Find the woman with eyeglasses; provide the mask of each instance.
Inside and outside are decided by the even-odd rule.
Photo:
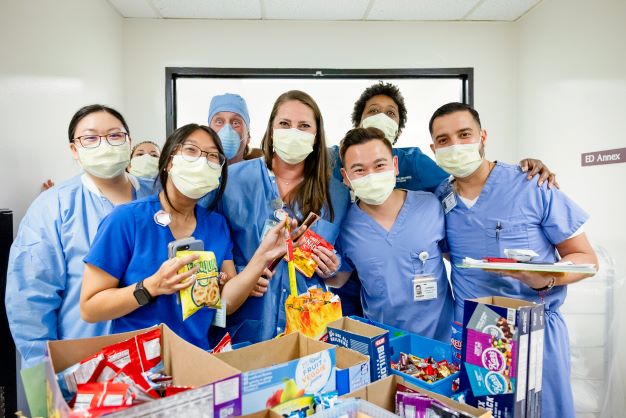
[[[83,260],[96,233],[100,221],[118,205],[153,194],[151,182],[144,182],[125,172],[130,156],[130,139],[128,127],[122,115],[112,108],[101,105],[89,105],[78,110],[71,119],[68,130],[70,151],[84,172],[40,194],[31,205],[23,218],[11,248],[8,266],[5,304],[12,333],[24,367],[36,365],[43,359],[46,340],[82,338],[107,334],[111,325],[106,322],[91,324],[81,320],[79,310],[79,296],[84,266]]]
[[[177,292],[193,284],[195,269],[178,275],[179,268],[198,258],[197,255],[168,259],[168,242],[191,236],[203,240],[205,250],[214,252],[219,269],[232,278],[223,286],[221,296],[226,305],[228,314],[237,310],[250,294],[267,264],[285,253],[285,224],[281,223],[272,229],[258,246],[244,269],[236,275],[229,229],[225,218],[213,210],[221,198],[227,182],[227,171],[223,149],[217,134],[209,127],[189,123],[178,129],[168,137],[159,160],[159,176],[162,192],[117,208],[102,222],[85,262],[80,308],[83,319],[89,322],[112,320],[112,332],[118,333],[144,328],[163,322],[184,339],[204,349],[209,349],[208,331],[215,313],[215,309],[201,309],[183,321],[181,307],[177,300]],[[198,199],[212,192],[208,209],[197,205]]]

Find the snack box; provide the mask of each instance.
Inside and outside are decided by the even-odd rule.
[[[219,353],[215,357],[242,371],[242,414],[248,414],[274,408],[290,409],[304,398],[317,394],[334,391],[336,387],[336,346],[309,338],[298,332],[275,339],[255,344],[229,352]]]
[[[358,398],[366,400],[388,411],[395,413],[395,397],[398,390],[423,394],[439,401],[454,410],[464,413],[464,417],[492,418],[492,412],[457,402],[442,395],[424,389],[408,382],[399,375],[394,375],[370,384],[356,391],[342,396],[341,399],[354,398]]]
[[[336,347],[336,389],[339,396],[353,391],[370,383],[370,366],[369,357],[353,350],[342,347]]]
[[[529,359],[531,312],[536,303],[505,297],[491,296],[464,301],[461,385],[462,389],[469,389],[465,400],[469,404],[491,410],[496,417],[509,418],[522,418],[527,416],[527,381],[529,373]]]
[[[333,322],[329,323],[327,327],[329,343],[352,349],[370,357],[370,373],[372,382],[387,377],[390,373],[390,357],[389,332],[378,327],[355,320],[348,317],[344,317]]]
[[[403,337],[409,335],[409,332],[389,325],[374,321],[370,319],[365,318],[356,316],[349,316],[349,318],[387,330],[389,334],[390,356],[393,357],[399,349],[396,346],[399,340],[404,341]]]
[[[151,411],[165,411],[168,417],[189,416],[191,404],[213,417],[222,418],[241,415],[241,374],[238,370],[199,348],[185,341],[164,324],[161,324],[161,355],[167,373],[173,377],[173,384],[180,386],[194,386],[194,388],[185,392],[131,407],[109,416],[124,417],[150,416]],[[73,412],[64,399],[55,374],[81,361],[105,347],[128,339],[153,329],[154,327],[137,331],[83,339],[52,341],[48,341],[48,356],[45,362],[46,368],[46,385],[48,416],[58,417],[83,416],[83,412]]]

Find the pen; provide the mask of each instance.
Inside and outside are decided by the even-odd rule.
[[[496,231],[496,240],[498,240],[499,242],[500,234],[502,227],[500,221],[497,222]]]

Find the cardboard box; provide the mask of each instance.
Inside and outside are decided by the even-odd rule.
[[[411,391],[427,395],[432,398],[437,400],[454,410],[462,412],[472,417],[487,418],[493,417],[490,411],[459,403],[442,395],[429,391],[411,384],[400,376],[395,375],[370,384],[365,387],[341,397],[342,399],[351,398],[358,398],[366,400],[388,411],[395,412],[395,397],[396,393],[399,389]]]
[[[242,371],[242,410],[244,414],[254,413],[268,408],[274,408],[292,401],[294,402],[306,395],[313,395],[317,393],[334,391],[336,387],[336,346],[309,338],[300,333],[293,333],[279,338],[255,344],[237,350],[216,354],[217,358]]]
[[[280,414],[271,410],[267,409],[261,411],[249,414],[244,415],[240,418],[282,418],[284,417]]]
[[[389,340],[390,350],[389,354],[392,360],[397,353],[396,345],[401,341],[403,341],[403,337],[409,335],[409,332],[392,326],[374,321],[370,319],[350,315],[349,318],[386,330],[389,332]]]
[[[363,399],[344,399],[341,403],[331,408],[325,409],[317,412],[310,417],[314,418],[346,418],[350,417],[361,418],[397,418],[397,415]]]
[[[390,358],[389,331],[349,318],[345,317],[328,324],[328,342],[354,350],[370,357],[370,370],[372,382],[387,377],[390,373]]]
[[[527,400],[527,385],[531,310],[536,304],[527,301],[503,297],[493,296],[465,301],[462,358],[461,387],[470,389],[466,398],[468,404],[491,410],[496,417],[517,418],[526,418]]]
[[[526,417],[541,417],[542,382],[543,362],[544,334],[545,325],[544,308],[543,304],[535,305],[531,310],[530,333],[529,362],[527,410]]]
[[[215,417],[222,418],[241,415],[241,376],[238,370],[179,337],[167,325],[161,324],[161,353],[166,372],[172,375],[174,385],[193,386],[197,388],[170,397],[156,400],[124,410],[113,415],[127,417],[148,416],[154,411],[167,411],[170,417],[189,416],[190,402]],[[46,377],[48,416],[65,417],[73,414],[63,397],[56,378],[57,373],[110,345],[125,340],[154,328],[93,338],[70,340],[48,341],[48,359],[46,363]]]
[[[339,395],[342,395],[356,390],[370,383],[370,367],[369,357],[353,350],[342,347],[336,347],[336,389]]]

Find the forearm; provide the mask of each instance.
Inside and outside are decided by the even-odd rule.
[[[226,301],[227,309],[227,314],[231,314],[237,310],[247,299],[250,294],[253,290],[259,278],[262,274],[267,265],[268,261],[265,257],[255,254],[243,271],[234,277],[225,284],[222,290],[222,299]]]
[[[351,272],[347,272],[343,271],[345,272],[337,272],[334,276],[327,279],[323,282],[329,287],[336,288],[340,288],[344,286],[347,281],[348,281],[351,274]]]
[[[81,316],[84,321],[93,323],[115,319],[122,317],[136,310],[139,306],[134,294],[135,284],[121,288],[111,288],[100,291],[89,298],[85,300],[81,300],[80,306]],[[150,288],[146,285],[146,289],[150,292]]]
[[[595,264],[597,272],[599,267],[597,258],[595,254],[583,253],[572,253],[562,257],[561,261],[564,262],[568,261],[577,264]],[[556,286],[563,285],[568,285],[593,276],[594,274],[568,273],[564,275],[556,278],[555,284]]]

